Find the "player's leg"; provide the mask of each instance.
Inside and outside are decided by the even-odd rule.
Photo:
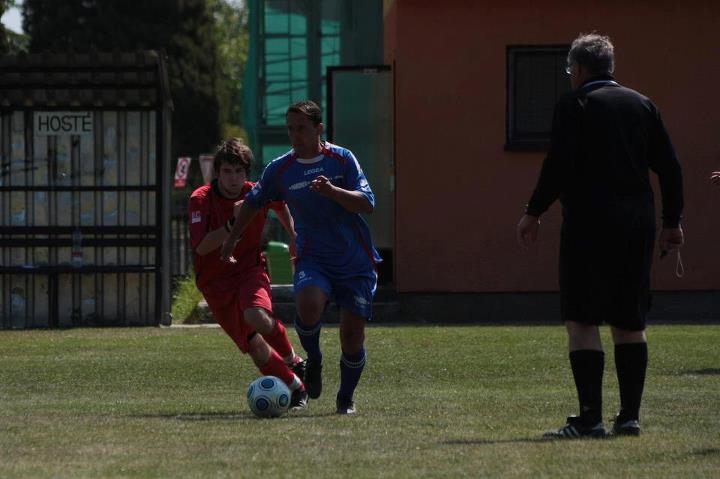
[[[602,421],[602,384],[604,369],[604,355],[598,326],[571,321],[566,321],[565,324],[569,340],[569,356],[580,407],[580,416],[585,424],[594,425]]]
[[[340,386],[337,396],[337,413],[342,414],[355,414],[354,393],[364,369],[366,358],[366,351],[364,346],[366,318],[357,315],[347,310],[341,309],[340,332],[341,351],[340,366]]]
[[[565,321],[569,342],[569,357],[579,403],[580,414],[569,416],[566,425],[557,430],[549,431],[543,435],[547,438],[572,439],[582,437],[605,437],[606,433],[602,420],[602,383],[604,368],[604,356],[598,326],[571,321]]]
[[[249,333],[247,340],[247,351],[262,374],[277,377],[285,383],[292,393],[290,405],[290,409],[301,409],[307,406],[307,394],[301,380],[285,363],[277,352],[268,345],[260,334],[253,331]]]
[[[354,393],[363,372],[366,361],[365,336],[365,323],[371,316],[372,303],[377,283],[377,274],[373,271],[366,276],[349,279],[335,285],[336,301],[341,308],[340,331],[341,354],[340,363],[340,385],[337,397],[337,414],[355,414]]]
[[[321,317],[331,293],[330,283],[323,274],[305,265],[298,263],[294,277],[294,289],[296,297],[296,303],[297,315],[295,319],[295,329],[306,354],[306,360],[304,380],[309,396],[314,399],[318,398],[322,391],[322,367],[323,355],[320,347]]]
[[[604,370],[604,354],[598,328],[601,321],[592,301],[596,267],[597,251],[599,245],[597,235],[585,228],[579,228],[563,223],[561,234],[560,261],[561,314],[568,334],[569,358],[578,397],[580,415],[568,417],[566,425],[560,429],[548,432],[544,436],[554,438],[599,437],[605,436],[605,431],[602,421],[602,382]]]
[[[243,353],[247,350],[247,339],[246,328],[242,320],[242,316],[241,309],[237,301],[237,296],[234,291],[219,293],[206,291],[202,291],[203,295],[206,300],[215,320]]]
[[[286,329],[283,324],[266,309],[262,307],[251,307],[243,311],[244,320],[249,326],[262,335],[264,340],[281,356],[286,364],[293,367],[302,360],[295,352],[289,340]]]
[[[611,327],[612,334],[615,345],[615,363],[620,392],[621,407],[614,424],[613,430],[616,434],[633,435],[640,435],[639,414],[645,381],[648,359],[647,337],[644,330],[638,331],[632,331]]]
[[[569,342],[569,358],[579,404],[579,414],[568,416],[566,425],[558,429],[545,433],[545,437],[552,438],[572,439],[582,437],[605,437],[606,433],[602,420],[602,384],[604,369],[604,355],[598,327],[592,324],[587,324],[571,321],[565,321]]]
[[[271,349],[265,342],[243,319],[243,309],[239,299],[241,295],[234,291],[219,294],[203,293],[216,321],[242,352],[250,355],[256,365],[263,374],[276,376],[286,383],[293,394],[291,398],[291,408],[302,408],[307,404],[306,393],[301,378],[297,377],[282,360],[278,353]]]
[[[297,315],[295,321],[295,328],[306,355],[304,379],[310,398],[316,399],[322,394],[322,365],[323,357],[320,345],[321,322],[320,318],[327,302],[327,296],[321,288],[314,286],[309,286],[302,289],[296,296]]]
[[[611,326],[612,335],[615,346],[615,361],[621,401],[621,407],[613,428],[615,434],[640,435],[639,413],[645,381],[648,359],[647,337],[645,332],[646,324],[646,315],[650,307],[650,274],[653,258],[655,235],[655,229],[631,230],[625,234],[625,254],[621,257],[624,267],[618,280],[619,286],[617,309],[608,321]]]
[[[272,315],[272,308],[270,279],[264,268],[258,267],[246,271],[239,286],[238,299],[243,309],[243,319],[251,328],[261,334],[267,343],[280,354],[284,361],[293,368],[303,362],[295,353],[287,335],[284,325]]]

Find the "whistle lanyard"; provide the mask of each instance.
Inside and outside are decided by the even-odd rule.
[[[682,278],[685,274],[685,270],[680,251],[678,248],[677,253],[677,258],[676,265],[675,274],[678,278]]]

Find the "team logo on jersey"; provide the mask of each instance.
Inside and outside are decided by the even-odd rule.
[[[312,279],[312,277],[306,274],[305,271],[299,271],[297,274],[297,284],[300,284],[304,282]]]
[[[355,296],[354,298],[357,305],[364,306],[366,306],[370,304],[368,300],[360,296]]]
[[[202,221],[201,212],[199,211],[193,211],[191,215],[191,224],[193,224],[198,223]]]
[[[304,173],[304,175],[308,175],[316,173],[319,173],[324,171],[324,168],[322,167],[317,167],[319,168],[314,168],[306,170]]]
[[[289,186],[288,190],[297,190],[302,189],[306,187],[311,183],[307,181],[302,181]]]

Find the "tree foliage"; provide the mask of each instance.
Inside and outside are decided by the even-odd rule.
[[[59,51],[66,50],[85,51],[92,49],[108,51],[146,49],[165,50],[168,56],[168,69],[171,92],[175,108],[173,116],[173,143],[175,155],[196,155],[210,150],[222,137],[221,125],[240,116],[229,107],[238,95],[234,88],[240,66],[226,64],[228,58],[238,58],[239,52],[247,51],[237,39],[242,31],[243,7],[227,0],[148,0],[141,2],[122,0],[25,0],[23,6],[24,30],[31,37],[30,51],[35,52],[47,50]]]
[[[10,49],[10,45],[8,36],[8,31],[5,27],[4,24],[0,24],[0,54],[4,54],[8,53]],[[13,0],[0,0],[0,17],[4,15],[8,8],[10,8],[13,4]]]
[[[226,120],[223,126],[224,136],[234,136],[245,134],[238,129],[242,124],[241,103],[242,81],[248,53],[249,42],[247,25],[248,21],[248,13],[245,2],[241,2],[237,0],[209,0],[209,7],[215,23],[215,37],[218,50],[220,74],[218,88],[218,94],[220,99],[221,117]]]

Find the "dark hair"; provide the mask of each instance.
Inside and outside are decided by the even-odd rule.
[[[246,175],[249,175],[251,166],[253,161],[253,155],[251,149],[243,143],[242,139],[238,138],[230,138],[219,145],[214,156],[213,169],[217,175],[223,162],[234,166],[239,164],[244,168]]]
[[[568,65],[577,64],[586,68],[594,75],[612,75],[615,67],[614,52],[614,47],[609,37],[598,34],[594,32],[589,34],[580,34],[572,43],[567,59]]]
[[[322,122],[322,118],[321,111],[320,107],[314,102],[310,100],[300,101],[289,106],[286,113],[286,119],[288,114],[292,112],[302,114],[306,116],[316,126]]]

